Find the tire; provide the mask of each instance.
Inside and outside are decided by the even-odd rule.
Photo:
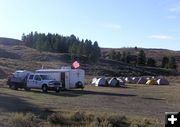
[[[43,85],[42,88],[42,92],[46,93],[48,90],[47,85]]]
[[[82,82],[78,81],[76,84],[76,88],[80,88],[83,89],[84,87]]]
[[[31,89],[27,87],[23,88],[27,91],[30,91]]]
[[[58,93],[60,92],[60,88],[56,88],[55,92]]]
[[[10,83],[9,88],[12,89],[12,85]]]
[[[11,84],[13,85],[10,85],[10,88],[14,90],[18,90],[18,88],[15,84]]]

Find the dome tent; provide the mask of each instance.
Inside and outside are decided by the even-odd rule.
[[[168,80],[164,78],[161,78],[157,80],[158,85],[169,85],[169,81]]]
[[[147,80],[147,78],[143,77],[139,78],[139,80],[137,82],[137,84],[146,84]]]
[[[132,78],[130,77],[126,77],[125,79],[126,83],[132,83]]]
[[[95,86],[108,86],[108,81],[104,78],[98,78],[96,81]]]
[[[91,84],[95,85],[97,80],[97,78],[95,76],[92,80]]]
[[[140,77],[133,77],[132,79],[132,83],[135,84],[138,82],[139,78]]]
[[[119,85],[122,86],[126,85],[125,84],[125,80],[124,82],[121,78],[117,78],[118,82],[119,80]]]
[[[126,81],[125,82],[125,77],[120,77],[116,78],[119,80],[119,79],[123,82],[125,83]]]
[[[151,79],[147,81],[146,84],[147,85],[158,85],[157,81],[155,79]]]
[[[119,86],[119,80],[116,80],[118,79],[114,77],[110,79],[108,83],[109,83],[110,86],[115,87]]]

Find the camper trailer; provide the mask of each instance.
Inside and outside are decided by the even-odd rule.
[[[41,73],[45,74],[44,73],[52,75],[56,80],[62,82],[62,84],[63,88],[67,89],[76,88],[84,88],[84,87],[85,71],[81,69],[72,69],[69,67],[63,67],[60,69],[44,69],[36,70],[36,73]]]

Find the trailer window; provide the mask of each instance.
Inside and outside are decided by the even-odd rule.
[[[54,78],[50,75],[40,75],[40,77],[44,80],[54,80]]]
[[[29,78],[31,81],[33,79],[34,75],[30,75]]]

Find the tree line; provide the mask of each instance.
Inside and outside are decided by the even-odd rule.
[[[130,64],[137,66],[142,66],[157,67],[157,61],[153,58],[147,58],[145,53],[144,50],[140,50],[137,55],[133,54],[129,53],[131,52],[122,51],[124,52],[116,51],[113,49],[108,52],[108,58],[113,60],[120,61]],[[169,57],[169,58],[165,56],[165,58],[164,56],[161,62],[161,65],[159,67],[165,68],[168,69],[177,69],[176,59],[173,57]],[[135,50],[137,50],[136,48]]]
[[[70,53],[72,59],[76,59],[76,57],[84,56],[87,57],[90,62],[97,62],[101,54],[101,52],[97,41],[93,42],[92,41],[87,39],[85,41],[84,39],[80,40],[79,38],[74,35],[67,36],[63,36],[58,34],[54,34],[48,33],[49,34],[34,32],[32,32],[28,34],[27,35],[23,33],[22,37],[22,41],[24,42],[26,46],[39,50],[40,52],[45,51],[60,53]]]

